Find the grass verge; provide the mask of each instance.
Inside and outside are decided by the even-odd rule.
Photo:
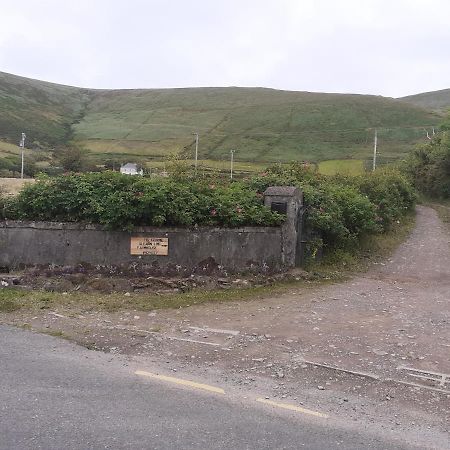
[[[439,216],[442,221],[446,224],[449,229],[450,227],[450,201],[442,201],[439,203],[434,203],[429,202],[428,205],[435,209]]]
[[[12,312],[20,310],[36,311],[43,310],[51,310],[62,308],[66,311],[100,311],[113,312],[132,309],[142,311],[148,311],[160,309],[176,309],[211,302],[238,301],[250,300],[256,298],[263,298],[278,295],[296,286],[302,285],[306,288],[316,282],[295,281],[285,282],[284,281],[273,285],[247,288],[208,290],[197,289],[189,292],[157,295],[159,294],[132,294],[127,296],[122,293],[107,294],[93,293],[83,293],[75,292],[64,294],[54,292],[32,291],[25,291],[15,288],[5,288],[0,290],[0,312]]]
[[[10,313],[18,310],[22,308],[21,298],[23,297],[24,291],[20,291],[16,289],[9,289],[5,288],[0,290],[0,313]]]

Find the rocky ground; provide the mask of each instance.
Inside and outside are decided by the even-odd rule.
[[[111,313],[70,308],[30,313],[21,311],[0,315],[1,322],[18,325],[28,324],[31,328],[60,334],[89,347],[115,354],[125,354],[144,363],[157,365],[167,372],[191,373],[195,377],[208,377],[230,383],[240,389],[269,390],[274,398],[284,399],[327,410],[331,414],[367,422],[393,432],[400,428],[420,433],[424,447],[434,448],[433,440],[438,434],[447,432],[450,416],[450,242],[448,231],[431,208],[419,207],[416,226],[411,236],[386,262],[375,265],[366,273],[348,281],[331,284],[296,287],[274,298],[241,302],[213,303],[175,310],[162,310],[147,312],[128,310]]]

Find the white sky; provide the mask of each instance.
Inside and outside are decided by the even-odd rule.
[[[0,71],[66,84],[97,88],[146,88],[202,86],[264,86],[278,89],[379,94],[394,97],[450,87],[450,0],[168,0],[0,0]]]

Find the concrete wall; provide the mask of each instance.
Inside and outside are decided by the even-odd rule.
[[[273,204],[284,204],[286,209],[286,219],[281,226],[282,244],[282,265],[288,267],[295,267],[301,260],[301,255],[302,251],[301,246],[301,224],[299,221],[299,215],[303,206],[303,194],[299,189],[294,186],[273,186],[266,189],[264,196],[264,204],[269,208],[273,209]]]
[[[128,265],[134,262],[146,264],[156,264],[162,268],[171,265],[178,265],[190,269],[200,266],[209,258],[213,258],[217,264],[230,271],[241,271],[251,268],[262,268],[276,271],[283,268],[282,227],[248,227],[235,229],[202,227],[193,229],[148,227],[138,228],[133,233],[109,231],[99,226],[62,223],[38,222],[9,222],[0,222],[0,266],[11,268],[22,266],[55,264],[68,266],[85,263],[95,265]],[[130,254],[130,236],[169,237],[169,249],[167,257],[154,255],[134,256]]]

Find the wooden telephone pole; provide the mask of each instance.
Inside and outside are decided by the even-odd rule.
[[[377,131],[375,128],[374,142],[373,159],[373,165],[372,169],[374,172],[376,168],[377,150]]]

